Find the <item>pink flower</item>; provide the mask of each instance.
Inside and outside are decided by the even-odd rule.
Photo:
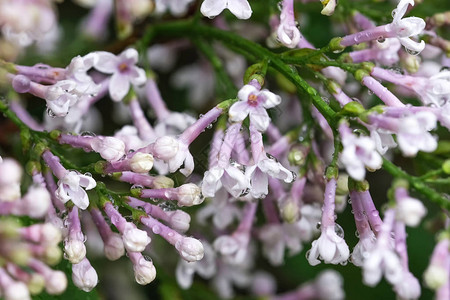
[[[267,90],[261,90],[250,84],[247,84],[239,90],[238,95],[239,101],[231,106],[229,110],[229,119],[233,122],[242,122],[249,115],[251,125],[255,126],[257,130],[262,132],[266,130],[269,125],[270,119],[266,111],[266,109],[272,108],[281,103],[281,97]]]
[[[116,56],[108,52],[95,52],[99,59],[94,63],[94,67],[101,72],[108,74],[112,74],[109,84],[109,90],[112,100],[116,101],[120,101],[125,97],[128,92],[130,87],[130,83],[134,85],[141,85],[145,83],[146,77],[144,70],[135,66],[138,60],[138,52],[132,48],[128,48],[120,54]]]
[[[252,13],[252,10],[247,0],[205,0],[201,6],[201,13],[209,18],[213,18],[221,13],[226,8],[230,10],[237,18],[242,19],[249,19]]]

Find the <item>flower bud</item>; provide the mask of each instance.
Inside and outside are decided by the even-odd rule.
[[[202,203],[204,199],[201,195],[201,189],[196,185],[192,183],[188,183],[188,184],[181,185],[178,189],[178,205],[181,206],[190,206],[197,205]]]
[[[194,238],[188,237],[183,237],[175,243],[175,247],[183,259],[184,259],[189,262],[193,262],[198,261],[202,259],[204,255],[204,249],[202,243],[198,240]]]
[[[41,228],[41,234],[42,234],[40,239],[43,243],[57,245],[62,239],[62,234],[60,229],[59,229],[51,223],[44,223]]]
[[[5,300],[26,300],[31,299],[30,296],[27,286],[22,282],[14,282],[3,288],[5,289],[3,290],[4,294],[4,296],[3,294]]]
[[[174,186],[174,181],[170,178],[165,176],[159,175],[160,176],[156,176],[153,182],[153,188],[156,189],[169,188],[173,188]]]
[[[118,259],[124,255],[125,253],[124,244],[120,235],[116,233],[112,233],[104,245],[104,251],[105,255],[109,260],[114,261]]]
[[[155,279],[156,275],[156,270],[152,262],[147,260],[142,256],[141,256],[137,264],[134,265],[133,268],[135,275],[135,279],[138,284],[143,285],[149,284],[151,282]]]
[[[95,270],[91,265],[88,259],[84,258],[80,263],[72,265],[72,280],[75,286],[86,292],[90,292],[98,283],[98,276]]]
[[[292,223],[296,222],[299,218],[300,216],[300,212],[299,207],[292,199],[288,199],[288,200],[283,202],[280,207],[282,219],[288,223]]]
[[[0,202],[12,202],[19,199],[21,195],[20,188],[20,184],[18,183],[10,183],[12,184],[0,185]],[[20,214],[22,214],[19,212],[14,212]]]
[[[46,287],[46,292],[51,295],[58,295],[62,293],[66,290],[67,286],[67,278],[65,274],[61,271],[51,271],[51,272],[48,276],[44,276],[46,277],[46,282],[45,289]]]
[[[448,280],[449,276],[444,266],[433,264],[428,267],[424,273],[423,277],[426,284],[430,289],[436,290],[443,286]]]
[[[185,232],[189,229],[190,225],[191,218],[189,214],[183,211],[179,210],[174,210],[176,211],[169,211],[165,213],[169,216],[169,218],[168,222],[171,228],[179,232]]]
[[[79,263],[85,258],[86,254],[86,248],[82,240],[70,239],[65,243],[64,249],[66,256],[66,257],[72,264],[76,264]]]
[[[54,265],[58,264],[61,260],[62,255],[62,251],[60,247],[56,244],[52,245],[51,245],[46,248],[45,251],[43,259],[48,265]]]
[[[173,158],[177,153],[179,149],[179,145],[178,141],[174,138],[169,136],[164,136],[159,138],[155,141],[153,151],[154,149],[154,153],[153,153],[156,158],[161,159],[165,161],[167,161]]]
[[[139,152],[138,152],[131,158],[130,162],[130,166],[132,171],[138,173],[146,173],[150,171],[152,169],[154,161],[153,156],[150,154]]]
[[[31,276],[30,280],[27,283],[27,287],[30,293],[30,294],[35,295],[40,294],[44,288],[45,286],[45,278],[41,275],[37,273],[32,273]]]
[[[35,187],[31,186],[25,196],[23,197],[21,205],[23,208],[23,213],[33,218],[42,218],[46,215],[49,208],[51,204],[51,197],[47,189],[41,186]]]
[[[135,252],[140,252],[144,251],[145,247],[152,241],[145,231],[136,228],[133,224],[129,223],[127,223],[123,232],[122,239],[125,247],[128,251]]]
[[[125,145],[123,141],[119,139],[112,137],[101,137],[95,138],[91,144],[93,150],[101,155],[101,157],[108,161],[116,161],[122,158],[125,154]]]
[[[420,200],[409,197],[404,197],[398,201],[396,212],[397,219],[403,222],[409,226],[415,227],[419,224],[421,220],[426,214],[427,210]]]
[[[18,162],[13,159],[9,158],[5,158],[1,164],[0,162],[0,185],[6,185],[14,183],[20,183],[22,177],[23,171],[21,166]]]

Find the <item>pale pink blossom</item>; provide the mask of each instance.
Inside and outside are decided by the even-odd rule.
[[[85,190],[90,190],[96,186],[96,181],[90,176],[80,174],[74,171],[68,171],[58,182],[58,188],[55,194],[58,199],[65,203],[70,200],[78,207],[84,210],[89,206],[89,199]]]

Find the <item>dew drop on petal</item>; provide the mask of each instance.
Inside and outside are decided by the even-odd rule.
[[[342,238],[344,238],[344,231],[342,227],[338,224],[335,224],[335,232],[337,235],[338,236]]]
[[[156,234],[157,234],[161,233],[161,227],[158,225],[154,225],[152,228],[153,233]]]
[[[317,230],[320,230],[321,228],[321,222],[317,222],[316,227]]]

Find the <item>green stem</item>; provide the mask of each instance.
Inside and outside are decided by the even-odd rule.
[[[402,178],[408,181],[411,186],[420,193],[427,197],[428,199],[437,204],[441,207],[447,210],[450,210],[450,201],[442,195],[429,187],[419,178],[408,174],[395,165],[391,162],[383,158],[383,168],[393,176],[396,178]]]

